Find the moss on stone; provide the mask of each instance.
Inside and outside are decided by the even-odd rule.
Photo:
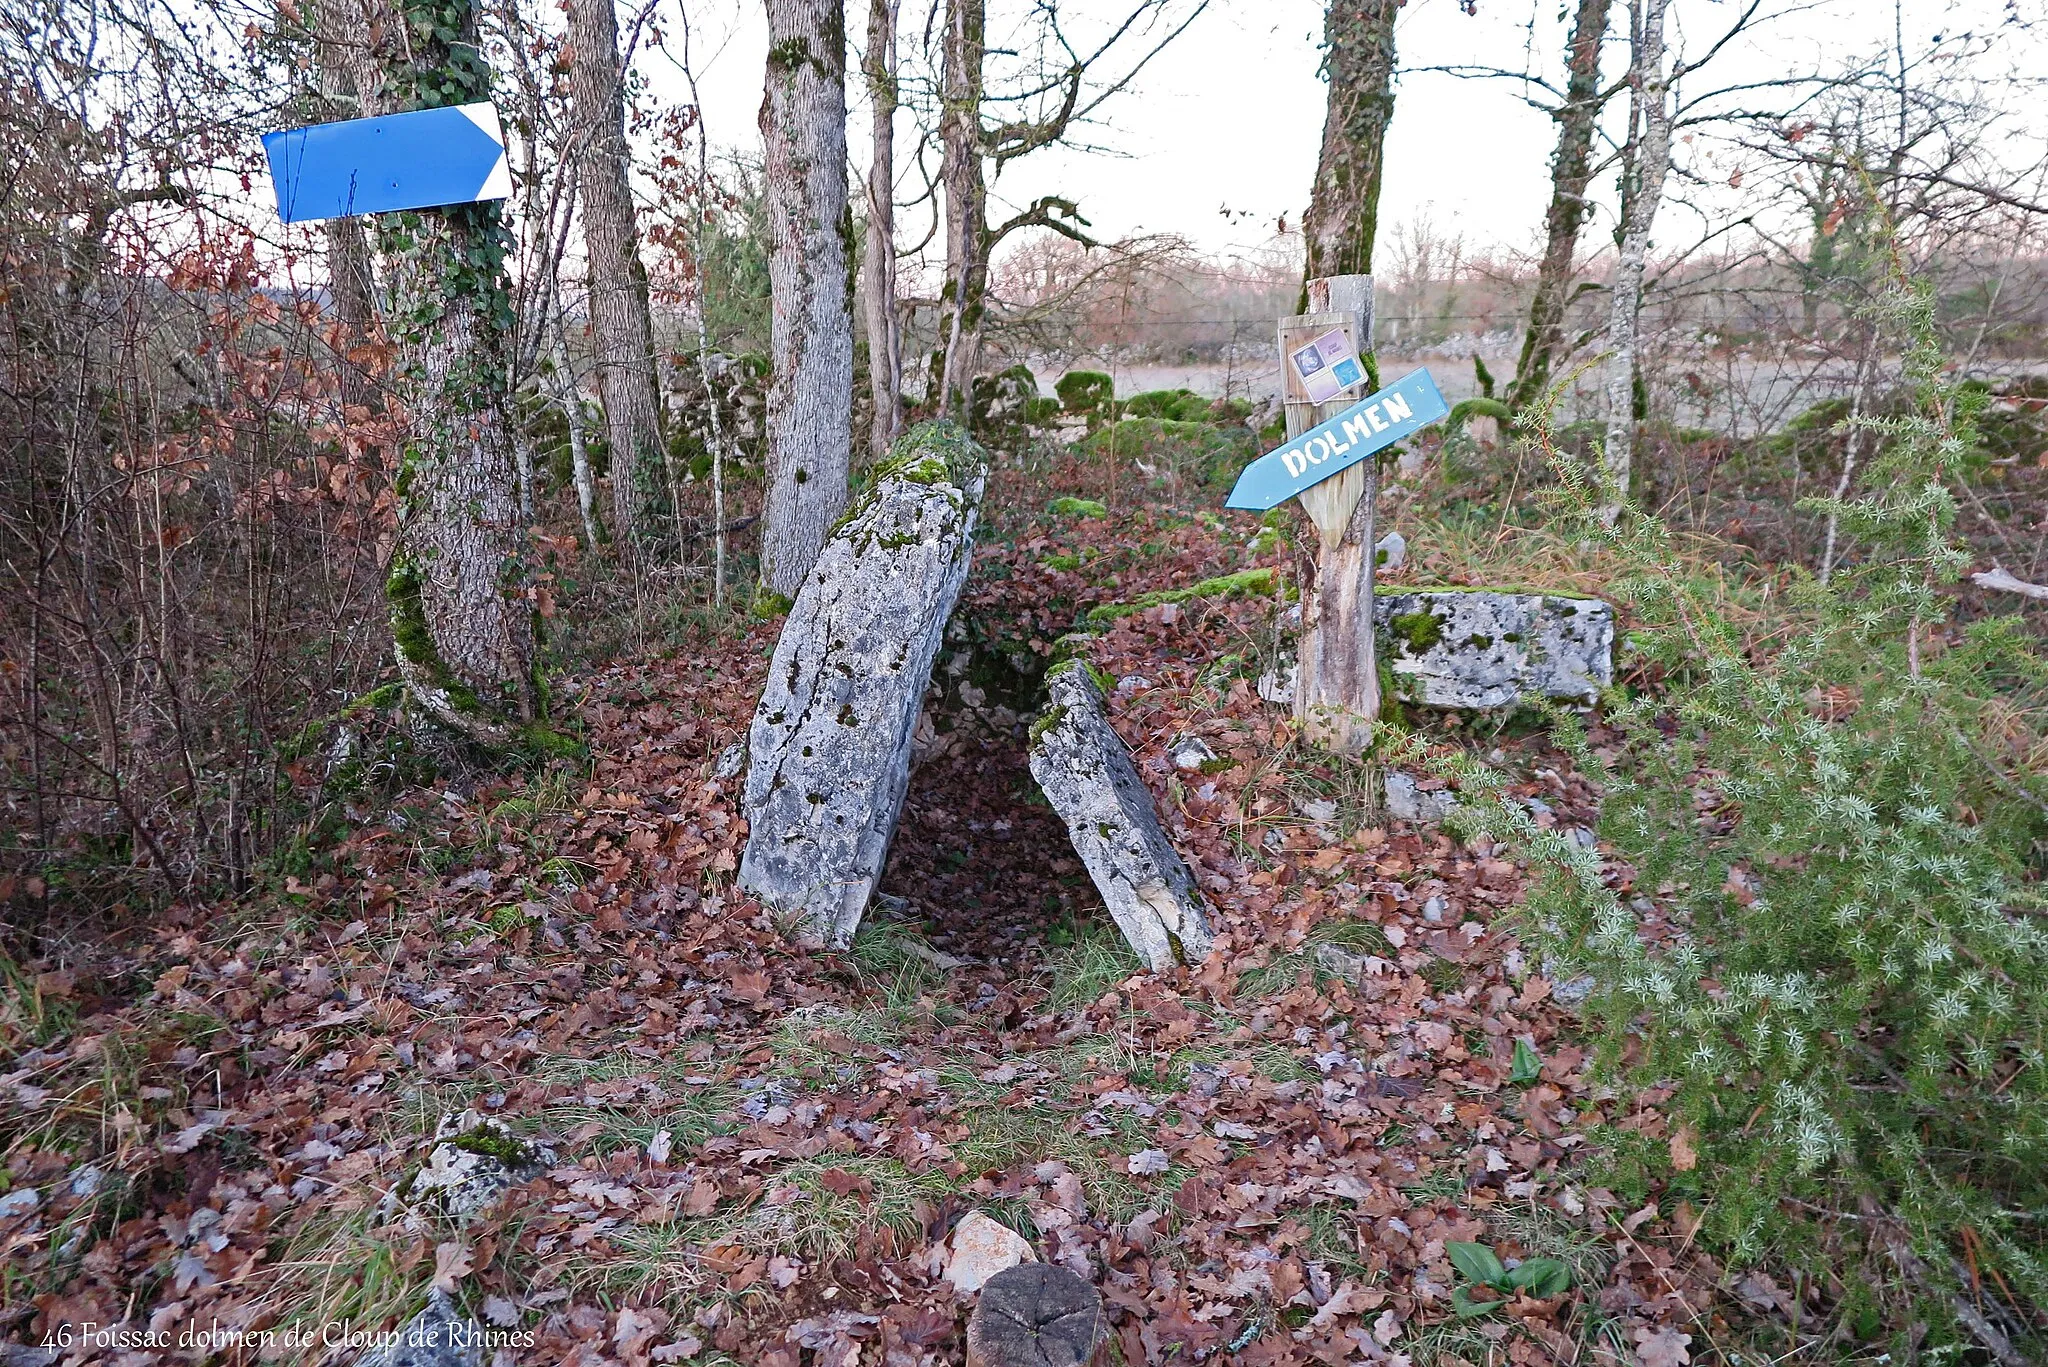
[[[1100,518],[1108,516],[1107,506],[1096,500],[1065,496],[1054,500],[1049,506],[1049,511],[1056,516],[1080,518]]]
[[[1393,616],[1389,622],[1389,629],[1398,647],[1404,647],[1407,654],[1420,655],[1440,644],[1443,638],[1440,620],[1425,609]]]
[[[496,1159],[508,1169],[516,1169],[529,1165],[533,1161],[531,1147],[508,1133],[489,1125],[483,1125],[452,1138],[448,1142],[457,1149]]]
[[[1207,579],[1185,588],[1148,593],[1131,602],[1100,605],[1089,612],[1084,620],[1090,625],[1103,625],[1153,607],[1202,599],[1271,595],[1276,585],[1275,572],[1271,567],[1259,567]]]
[[[1376,669],[1379,685],[1379,720],[1381,728],[1401,726],[1405,724],[1402,702],[1397,686],[1397,678],[1386,658],[1381,657],[1376,660]],[[1376,741],[1380,729],[1376,727],[1375,736]]]
[[[1034,747],[1046,733],[1060,724],[1066,714],[1067,709],[1062,705],[1055,705],[1048,708],[1035,718],[1028,729],[1028,743]]]
[[[899,438],[890,455],[869,470],[861,489],[829,532],[828,540],[858,520],[871,509],[883,485],[893,477],[924,486],[949,484],[960,490],[963,501],[987,461],[982,448],[957,424],[944,420],[921,423]],[[896,544],[908,544],[908,538]]]
[[[1077,414],[1094,415],[1113,403],[1114,384],[1111,376],[1103,372],[1078,370],[1065,373],[1055,385],[1055,392],[1065,411]]]
[[[1122,415],[1135,418],[1157,418],[1178,422],[1197,423],[1211,421],[1211,402],[1185,388],[1178,389],[1146,391],[1132,396],[1119,405]]]

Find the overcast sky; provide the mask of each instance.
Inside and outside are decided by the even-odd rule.
[[[1103,238],[1169,231],[1217,253],[1268,241],[1282,217],[1296,228],[1311,184],[1327,91],[1317,74],[1323,5],[1317,0],[1211,0],[1205,12],[1149,66],[1134,86],[1105,105],[1088,139],[1109,152],[1049,148],[1014,164],[992,189],[1000,207],[1054,192],[1073,197]],[[1530,248],[1540,229],[1554,127],[1513,82],[1460,79],[1422,69],[1465,62],[1557,75],[1566,27],[1563,0],[1479,0],[1476,17],[1464,14],[1458,0],[1409,0],[1396,31],[1401,68],[1382,205],[1382,237],[1421,214],[1477,247]],[[1895,14],[1891,0],[1762,0],[1763,11],[1781,16],[1731,45],[1692,81],[1693,89],[1811,74],[1892,46]],[[755,153],[766,35],[758,0],[690,0],[700,83],[713,144]],[[2048,0],[1904,0],[1903,31],[1909,62],[1965,31],[1997,36],[1969,62],[1975,73],[2040,70]],[[1670,42],[1689,58],[1702,54],[1740,12],[1736,0],[1673,0]],[[1122,0],[1068,0],[1078,28],[1123,9]],[[661,98],[674,98],[675,80],[659,57],[644,64]],[[855,162],[865,161],[867,117],[860,111],[851,130]],[[2013,156],[2040,160],[2040,142],[2030,137],[2013,144]],[[905,29],[922,22],[923,0],[905,0]],[[848,0],[850,30],[864,29],[864,0]],[[1006,2],[994,0],[990,44],[998,43]],[[1626,61],[1625,41],[1613,41],[1608,65],[1617,72]],[[913,137],[907,114],[898,123],[901,147]]]

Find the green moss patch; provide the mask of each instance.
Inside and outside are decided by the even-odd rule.
[[[1393,616],[1389,623],[1390,632],[1398,648],[1411,655],[1420,655],[1440,644],[1443,638],[1441,624],[1437,617],[1425,609]]]
[[[1091,626],[1103,625],[1153,607],[1202,599],[1268,595],[1274,592],[1276,586],[1275,571],[1269,567],[1259,567],[1203,580],[1189,587],[1148,593],[1131,602],[1101,605],[1091,610],[1084,620]]]
[[[1094,415],[1113,403],[1114,386],[1111,376],[1103,372],[1076,370],[1063,375],[1055,385],[1055,392],[1062,407],[1069,413]]]

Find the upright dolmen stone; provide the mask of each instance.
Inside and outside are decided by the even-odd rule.
[[[1212,939],[1194,880],[1162,830],[1151,795],[1134,768],[1127,749],[1106,720],[1101,693],[1086,665],[1076,661],[1056,668],[1047,676],[1047,706],[1033,727],[1029,761],[1032,774],[1067,827],[1073,845],[1127,941],[1156,972],[1180,961],[1197,962],[1206,956]]]
[[[838,948],[850,944],[884,865],[908,782],[912,738],[941,638],[967,573],[986,467],[983,451],[951,424],[935,423],[908,432],[827,541],[789,612],[749,734],[745,805],[750,827],[739,883],[773,911],[793,919],[805,940]]]

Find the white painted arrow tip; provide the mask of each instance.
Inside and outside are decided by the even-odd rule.
[[[458,110],[500,147],[500,153],[491,170],[473,198],[480,201],[511,198],[512,186],[505,140],[499,115],[493,104],[486,101],[457,106]]]

